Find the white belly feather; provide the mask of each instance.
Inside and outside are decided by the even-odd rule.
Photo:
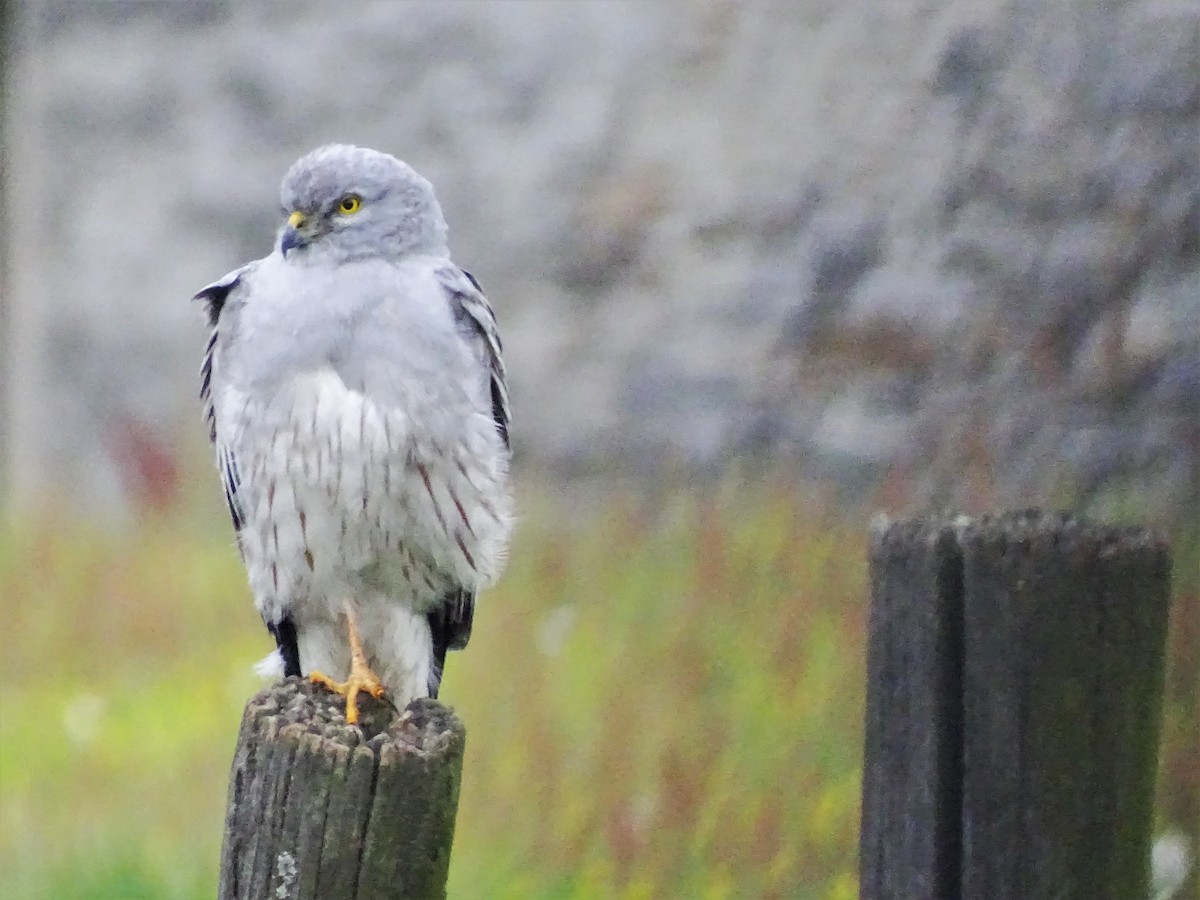
[[[382,678],[393,694],[421,695],[430,664],[429,631],[423,615],[454,589],[478,590],[499,575],[510,525],[511,503],[506,486],[506,462],[491,417],[466,409],[381,407],[362,393],[349,389],[331,367],[297,375],[269,398],[251,398],[230,387],[218,407],[218,426],[238,462],[240,482],[238,497],[245,519],[238,540],[258,609],[271,622],[289,611],[298,627],[302,669],[344,668],[348,656],[341,605],[349,597],[358,609],[368,655],[383,660]],[[387,660],[399,667],[388,679]]]

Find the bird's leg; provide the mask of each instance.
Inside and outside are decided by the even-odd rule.
[[[350,672],[346,681],[341,683],[336,682],[328,676],[318,671],[309,674],[311,683],[323,685],[330,690],[346,697],[346,720],[348,724],[356,724],[358,720],[357,694],[365,692],[376,698],[380,698],[385,691],[379,678],[368,666],[363,649],[355,611],[352,601],[347,598],[343,605],[347,626],[351,655]]]

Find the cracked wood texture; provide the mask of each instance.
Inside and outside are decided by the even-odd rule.
[[[444,897],[459,794],[465,732],[455,713],[431,700],[417,700],[401,713],[384,702],[360,699],[360,726],[345,725],[343,699],[300,678],[290,678],[262,691],[248,702],[244,713],[231,774],[220,870],[219,900],[371,900]]]
[[[1143,528],[1103,526],[1034,510],[993,517],[882,523],[873,533],[870,557],[872,582],[859,884],[863,899],[919,897],[976,900],[1116,900],[1147,896],[1170,588],[1170,553],[1162,540]]]

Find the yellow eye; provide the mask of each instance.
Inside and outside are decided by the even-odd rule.
[[[360,210],[361,206],[361,199],[358,195],[348,194],[341,199],[338,206],[339,212],[346,215],[354,214]]]

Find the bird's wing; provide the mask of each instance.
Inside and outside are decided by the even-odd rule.
[[[471,346],[487,374],[492,416],[505,448],[509,448],[509,430],[511,418],[505,368],[502,356],[502,345],[493,311],[476,279],[464,270],[448,265],[436,273],[445,292],[460,333]],[[436,697],[446,652],[464,648],[470,639],[475,603],[475,592],[461,587],[448,593],[441,603],[427,614],[433,639],[436,666],[430,687],[432,696]]]
[[[220,440],[217,430],[212,387],[213,372],[218,352],[221,314],[232,292],[238,288],[252,268],[252,264],[236,270],[199,291],[193,298],[204,303],[210,327],[210,334],[200,371],[200,398],[203,404],[205,418],[209,426],[210,440],[216,448],[219,469],[226,499],[235,532],[241,529],[246,519],[238,498],[240,479],[237,461],[230,447]]]
[[[428,684],[430,696],[436,700],[445,664],[447,651],[463,649],[468,643],[472,627],[475,601],[475,592],[462,589],[458,589],[448,593],[441,602],[427,613],[434,654],[434,665]]]
[[[493,419],[506,448],[509,447],[510,410],[505,368],[502,356],[503,346],[498,331],[495,315],[477,280],[464,270],[451,266],[438,271],[438,279],[446,290],[453,315],[461,333],[472,344],[477,356],[488,371]]]
[[[210,333],[200,371],[200,395],[209,429],[210,439],[216,448],[219,470],[229,511],[235,532],[240,531],[246,520],[239,498],[240,476],[237,460],[231,448],[218,432],[214,405],[213,386],[214,367],[218,364],[221,330],[221,314],[232,294],[239,289],[245,289],[245,280],[256,264],[252,263],[235,270],[199,291],[193,298],[203,302],[210,327]],[[285,676],[297,676],[301,673],[295,623],[285,611],[278,621],[267,621],[266,626],[275,639],[283,665]]]

